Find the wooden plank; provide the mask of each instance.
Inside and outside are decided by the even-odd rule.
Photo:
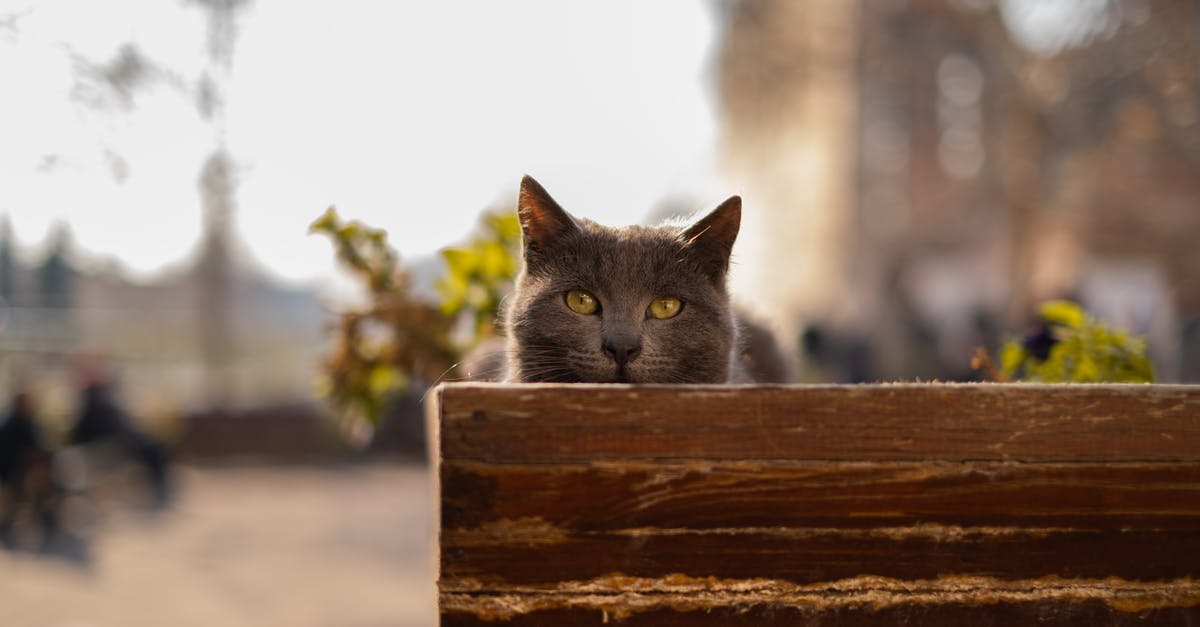
[[[1159,607],[1127,612],[1116,609],[1098,599],[1074,601],[991,602],[983,604],[931,603],[891,606],[884,608],[849,606],[830,608],[779,606],[720,607],[693,611],[680,611],[673,608],[647,610],[621,618],[602,609],[586,608],[536,610],[503,620],[482,618],[471,612],[449,611],[442,615],[442,627],[540,627],[555,626],[588,627],[726,627],[733,625],[751,625],[755,627],[791,627],[806,626],[873,627],[899,625],[968,625],[974,627],[1010,627],[1123,626],[1187,626],[1200,624],[1200,607]]]
[[[738,578],[759,576],[804,583],[868,574],[902,578],[932,577],[944,572],[979,573],[1014,578],[1048,575],[1145,578],[1200,576],[1200,464],[1149,464],[883,463],[603,464],[596,466],[507,466],[442,463],[442,576],[542,585],[562,579],[585,579],[612,572],[651,577],[673,573]]]
[[[963,526],[1101,527],[1107,524],[1122,527],[1135,523],[1151,528],[1191,528],[1200,518],[1200,463],[1126,463],[1032,464],[1005,462],[752,462],[666,463],[637,462],[560,465],[500,465],[444,461],[440,470],[443,528],[450,530],[531,518],[571,531],[655,528],[715,529],[745,527],[874,527],[929,523]]]
[[[979,621],[934,624],[989,624],[999,605],[1018,616],[1043,619],[1053,624],[1131,624],[1149,617],[1174,621],[1161,624],[1187,624],[1199,614],[1200,590],[1192,580],[1144,583],[1110,579],[1101,581],[1054,578],[1008,581],[984,577],[949,575],[927,580],[903,581],[869,576],[803,586],[766,580],[728,581],[677,575],[657,580],[614,576],[583,582],[562,582],[554,591],[532,590],[515,587],[501,594],[443,593],[442,605],[445,615],[458,617],[453,624],[475,624],[466,617],[519,625],[595,624],[596,620],[621,624],[669,625],[852,624],[926,624],[921,620],[935,615],[950,618],[979,617]],[[777,622],[780,615],[792,622]]]
[[[1105,461],[1200,460],[1200,389],[1195,386],[1097,385],[1052,386],[991,384],[844,386],[688,386],[452,384],[438,389],[442,423],[441,450],[442,459],[527,464],[550,463],[587,463],[609,459],[739,459]]]
[[[1200,617],[1200,388],[1187,386],[1009,386],[979,385],[742,387],[455,385],[438,390],[437,434],[441,509],[440,605],[442,625],[639,625],[674,626],[940,624],[1003,625],[1198,624]]]
[[[514,585],[545,587],[567,580],[585,580],[611,572],[652,579],[687,572],[690,576],[745,580],[763,577],[802,584],[833,581],[867,574],[904,580],[934,578],[943,573],[991,575],[1005,580],[1032,579],[1050,575],[1104,580],[1117,574],[1139,581],[1192,578],[1200,582],[1200,534],[1197,530],[1155,531],[1106,531],[1079,529],[1027,529],[1014,527],[952,528],[924,525],[881,529],[870,533],[837,529],[724,530],[720,533],[695,534],[671,530],[646,530],[630,533],[599,533],[575,535],[557,541],[523,538],[480,540],[480,534],[447,533],[442,555],[442,575],[449,591],[462,582],[506,587]]]

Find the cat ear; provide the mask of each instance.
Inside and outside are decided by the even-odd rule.
[[[730,255],[740,227],[741,207],[741,197],[736,195],[729,198],[708,214],[687,228],[679,235],[684,245],[684,253],[687,257],[700,264],[705,273],[715,282],[722,281],[728,269]]]
[[[521,181],[518,204],[518,212],[526,250],[543,251],[553,247],[568,235],[579,230],[573,218],[556,203],[539,183],[529,176],[524,176]]]

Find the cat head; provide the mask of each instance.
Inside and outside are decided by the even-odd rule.
[[[734,324],[726,284],[730,255],[740,224],[740,197],[731,197],[706,216],[687,226],[629,227],[611,228],[569,215],[531,177],[521,181],[518,209],[523,235],[523,265],[507,315],[510,357],[509,380],[560,382],[716,383],[727,381],[735,342]]]

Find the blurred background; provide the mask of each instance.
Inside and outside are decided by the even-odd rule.
[[[0,606],[12,625],[131,625],[144,624],[433,625],[429,489],[420,401],[429,384],[458,378],[451,367],[472,342],[495,332],[492,318],[512,274],[512,211],[521,174],[532,174],[572,213],[617,226],[707,210],[735,192],[745,200],[732,280],[736,299],[773,327],[799,360],[801,381],[975,380],[971,352],[1030,331],[1039,302],[1071,298],[1097,317],[1145,338],[1159,382],[1200,382],[1200,7],[1188,0],[740,0],[697,2],[283,2],[279,0],[0,1],[0,399],[30,415],[48,478],[24,474],[0,557]],[[77,426],[98,390],[120,420],[121,446],[98,455]]]

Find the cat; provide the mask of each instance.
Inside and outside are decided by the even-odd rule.
[[[790,365],[771,333],[760,325],[739,320],[730,301],[726,283],[732,249],[740,227],[741,198],[734,195],[691,225],[609,227],[569,215],[532,177],[525,176],[520,183],[518,211],[523,240],[523,262],[505,318],[507,344],[503,350],[480,350],[463,365],[470,378],[511,382],[688,383],[785,382],[790,379]]]

